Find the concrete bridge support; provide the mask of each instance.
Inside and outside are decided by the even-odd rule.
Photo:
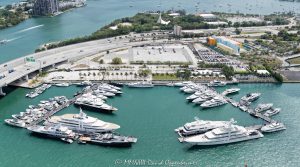
[[[3,92],[2,87],[0,87],[0,96],[5,96],[7,94]]]
[[[26,81],[30,80],[29,79],[29,75],[26,75],[25,78]]]

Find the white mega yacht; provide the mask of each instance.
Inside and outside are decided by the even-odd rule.
[[[105,122],[96,118],[88,116],[80,109],[80,113],[78,114],[65,114],[61,116],[53,116],[44,123],[44,125],[55,125],[60,124],[69,128],[70,129],[75,131],[101,133],[102,132],[110,132],[120,128],[120,126],[116,124]]]
[[[249,130],[241,126],[235,125],[233,125],[234,121],[232,120],[230,122],[227,126],[214,129],[204,134],[183,138],[182,137],[181,141],[184,142],[194,145],[217,145],[233,143],[250,140],[259,138],[264,137],[262,133],[256,130]]]
[[[210,130],[217,128],[226,126],[228,123],[228,121],[216,121],[200,120],[199,118],[195,117],[195,121],[187,123],[183,126],[176,129],[174,130],[181,136],[187,136],[204,133]]]

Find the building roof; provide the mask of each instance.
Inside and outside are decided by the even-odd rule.
[[[217,18],[217,16],[213,14],[207,13],[201,13],[199,14],[198,15],[198,16],[203,17],[205,19]]]

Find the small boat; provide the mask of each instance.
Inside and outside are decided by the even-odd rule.
[[[248,93],[247,95],[242,97],[241,100],[244,101],[251,102],[256,100],[260,97],[261,93]]]
[[[237,93],[240,91],[240,88],[229,88],[231,89],[227,89],[221,94],[223,95],[227,95]]]
[[[260,112],[268,110],[272,108],[273,104],[272,103],[268,103],[266,104],[260,104],[255,108],[255,112]]]
[[[286,128],[283,123],[276,122],[272,122],[272,123],[266,125],[261,128],[261,131],[264,132],[274,132],[279,131],[287,129]]]
[[[274,108],[276,109],[271,109],[266,111],[264,114],[264,116],[269,117],[277,114],[282,110],[279,108]]]

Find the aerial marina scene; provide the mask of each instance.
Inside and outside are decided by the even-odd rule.
[[[296,0],[244,0],[238,3],[232,0],[198,0],[176,1],[158,0],[151,1],[143,0],[108,1],[92,0],[2,0],[0,4],[0,125],[1,141],[0,166],[50,166],[165,166],[169,167],[180,166],[278,166],[297,167],[300,163],[299,157],[300,117],[299,108],[300,84],[300,2]]]

